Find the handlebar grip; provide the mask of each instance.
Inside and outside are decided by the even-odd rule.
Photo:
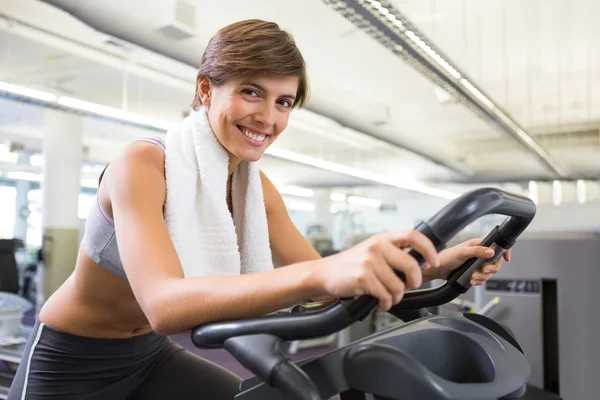
[[[300,315],[271,316],[248,319],[240,321],[226,321],[216,322],[194,328],[192,332],[192,342],[199,348],[220,348],[227,339],[237,336],[254,335],[264,333],[279,337],[283,340],[296,340],[327,335],[345,328],[354,322],[362,319],[371,313],[377,304],[377,300],[371,296],[360,296],[359,298],[342,301],[322,311]],[[431,218],[415,228],[430,239],[439,252],[455,234],[477,219],[487,214],[499,214],[508,216],[507,220],[498,229],[495,243],[504,249],[510,248],[520,234],[524,231],[535,216],[536,208],[531,199],[492,188],[481,188],[468,193],[454,200]],[[428,307],[445,303],[452,300],[468,290],[455,281],[461,276],[457,275],[443,286],[438,288],[417,290],[406,292],[402,302],[396,306],[400,309]],[[423,266],[425,261],[422,256],[412,249],[410,254]],[[464,269],[458,268],[464,273]]]
[[[503,234],[507,241],[514,241],[527,227],[534,217],[536,212],[536,207],[532,200],[527,197],[492,188],[481,188],[468,193],[454,200],[427,221],[432,231],[441,242],[446,243],[471,222],[485,215],[494,214],[505,215],[509,217],[510,223],[503,225]]]
[[[440,240],[428,224],[421,222],[414,230],[418,231],[427,237],[432,243],[436,249],[437,252],[441,251],[445,247],[445,243]],[[426,261],[420,253],[413,249],[409,250],[409,255],[413,257],[418,263],[421,268],[423,267]],[[404,282],[406,282],[405,275],[402,271],[395,270],[396,275]]]
[[[463,293],[470,288],[470,278],[473,272],[481,268],[485,264],[496,261],[500,257],[503,255],[506,249],[499,247],[496,242],[499,241],[499,236],[500,234],[498,225],[488,233],[489,234],[478,244],[481,246],[494,248],[495,252],[494,256],[490,259],[486,259],[472,258],[466,261],[460,266],[451,272],[447,280],[453,286],[455,282],[465,289],[461,289],[461,293]]]

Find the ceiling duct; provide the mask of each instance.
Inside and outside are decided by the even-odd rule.
[[[187,39],[196,36],[196,6],[183,0],[175,0],[170,8],[168,13],[163,14],[163,17],[155,31],[168,39],[176,41]]]
[[[127,15],[116,15],[112,13],[101,12],[96,9],[106,7],[100,2],[73,0],[41,0],[65,12],[94,29],[111,36],[197,69],[204,48],[195,47],[190,49],[179,46],[173,45],[173,39],[166,36],[164,31],[160,33],[156,30],[148,31],[138,26],[134,28],[132,21],[127,19]],[[386,140],[370,133],[361,130],[364,134],[395,147],[399,147],[437,165],[441,166],[463,177],[469,178],[472,174],[469,169],[457,164],[440,159],[419,149]],[[318,113],[320,111],[306,106],[308,110]],[[183,25],[181,23],[177,23],[178,29]],[[384,121],[374,121],[379,124]]]
[[[135,23],[127,14],[114,12],[108,13],[102,11],[107,6],[100,1],[62,0],[43,0],[43,1],[65,12],[94,29],[105,34],[193,67],[197,69],[203,48],[195,48],[191,51],[183,51],[177,46],[173,46],[173,38],[168,36],[184,36],[191,33],[190,25],[181,21],[190,21],[190,20],[177,15],[182,12],[177,10],[177,6],[169,12],[165,13],[166,17],[150,29],[157,28],[153,30],[147,30],[147,26]],[[159,30],[165,28],[163,32]]]

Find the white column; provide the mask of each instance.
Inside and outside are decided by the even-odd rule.
[[[320,233],[314,230],[308,235],[308,239],[313,247],[322,255],[330,250],[333,246],[331,227],[330,200],[330,189],[316,189],[314,192],[314,202],[315,208],[312,214],[312,218],[310,226],[319,226],[323,229]]]
[[[27,226],[27,214],[25,214],[28,208],[28,194],[30,187],[30,182],[25,180],[18,180],[15,185],[16,191],[15,215],[14,238],[21,239],[26,244]],[[20,155],[18,163],[21,164],[25,164],[29,163],[29,153],[24,153]]]
[[[323,226],[325,228],[326,234],[331,235],[331,214],[330,210],[331,204],[330,196],[331,190],[327,189],[314,189],[315,201],[315,206],[314,219],[313,223],[314,225],[318,224]]]
[[[46,110],[43,143],[43,181],[41,185],[43,201],[42,220],[46,261],[43,274],[44,300],[56,290],[68,277],[75,267],[78,247],[78,201],[80,190],[80,175],[82,155],[82,117],[55,110]]]

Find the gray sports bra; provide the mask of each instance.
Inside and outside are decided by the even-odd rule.
[[[98,195],[96,195],[96,204],[91,208],[85,224],[85,229],[81,244],[82,247],[93,261],[100,266],[115,275],[125,280],[128,280],[121,261],[117,244],[114,225],[114,221],[110,217],[102,208],[99,201]],[[142,138],[136,140],[145,141],[154,144],[165,151],[165,144],[163,140],[159,138]],[[99,178],[102,179],[103,173]]]

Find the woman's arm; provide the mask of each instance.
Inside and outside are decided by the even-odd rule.
[[[291,220],[284,202],[281,195],[277,189],[261,170],[261,177],[269,230],[269,236],[274,262],[278,267],[282,267],[298,263],[316,260],[322,258],[319,254],[298,230]],[[336,300],[328,296],[314,296],[303,300],[309,300],[314,302],[331,301]]]
[[[428,262],[437,266],[437,253],[432,243],[421,233],[414,231],[403,231],[381,234],[337,255],[311,261],[301,261],[285,267],[254,274],[192,278],[184,278],[182,267],[164,221],[162,211],[166,192],[164,173],[164,153],[151,144],[134,143],[126,147],[126,152],[112,162],[108,179],[111,204],[120,256],[135,297],[154,330],[163,335],[186,331],[196,326],[211,322],[255,317],[288,307],[307,299],[327,296],[336,297],[351,297],[368,294],[378,298],[380,310],[387,310],[399,300],[405,288],[415,288],[421,285],[421,275],[416,261],[401,249],[408,247],[413,248],[425,255]],[[393,274],[394,269],[403,272],[407,278],[406,286]]]
[[[180,262],[163,219],[162,209],[166,193],[164,173],[164,153],[153,145],[139,142],[128,146],[123,154],[112,162],[109,183],[110,198],[120,255],[134,294],[154,330],[164,335],[185,331],[202,324],[217,320],[229,320],[262,315],[285,308],[322,293],[320,286],[311,275],[312,263],[297,263],[289,267],[261,273],[238,276],[192,278],[185,279]]]
[[[277,266],[281,267],[300,262],[315,260],[321,258],[319,254],[298,230],[290,219],[287,209],[282,197],[277,189],[264,173],[261,172],[261,177],[269,230],[269,237],[273,258]]]
[[[272,251],[276,265],[283,266],[299,262],[314,260],[321,257],[316,251],[297,229],[289,217],[286,207],[279,192],[265,174],[261,172],[261,176],[269,227],[269,233]],[[439,278],[438,273],[436,269],[423,270],[423,283]],[[327,300],[330,298],[321,298],[311,299],[318,301]]]

